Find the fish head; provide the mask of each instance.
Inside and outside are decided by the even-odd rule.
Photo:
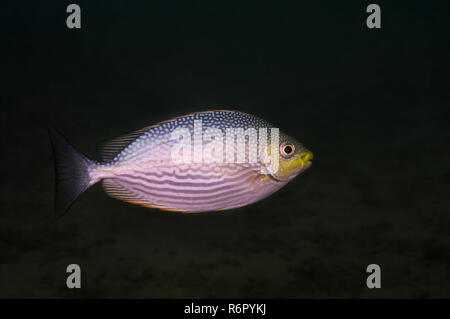
[[[279,164],[277,170],[272,173],[272,177],[278,180],[283,181],[288,181],[292,179],[307,169],[312,165],[313,153],[293,138],[284,135],[280,135],[280,141],[278,149]]]

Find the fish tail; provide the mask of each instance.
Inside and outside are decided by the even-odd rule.
[[[62,217],[65,213],[75,201],[84,191],[92,185],[89,173],[89,166],[94,163],[78,151],[53,127],[49,125],[48,130],[52,147],[54,159],[55,175],[55,217]]]

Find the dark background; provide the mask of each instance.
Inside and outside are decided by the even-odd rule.
[[[1,113],[0,272],[0,297],[426,297],[450,297],[450,189],[449,28],[450,6],[443,1],[376,1],[382,8],[382,30],[370,30],[365,26],[367,1],[255,1],[151,1],[73,1],[81,5],[82,30],[69,30],[65,25],[67,1],[10,1],[1,5],[0,102]],[[235,109],[261,116],[308,146],[315,154],[313,166],[281,191],[254,205],[221,213],[190,214],[170,213],[131,205],[109,198],[98,185],[87,191],[61,220],[53,218],[53,161],[45,124],[50,120],[80,151],[95,159],[98,142],[178,115],[213,108]],[[66,265],[77,262],[82,268],[82,290],[66,289]],[[373,262],[382,267],[382,288],[371,290],[366,287],[366,267]]]

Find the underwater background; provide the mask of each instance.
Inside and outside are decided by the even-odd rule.
[[[78,1],[14,2],[1,3],[0,125],[1,129],[0,256],[0,297],[107,297],[140,298],[273,297],[288,298],[349,297],[372,298],[450,297],[450,176],[449,3],[444,1],[373,1],[381,6],[381,30],[366,28],[367,1],[257,1]],[[50,122],[57,127],[80,152],[97,159],[97,144],[117,135],[186,113],[216,108],[238,110],[259,116],[305,144],[315,155],[312,167],[274,195],[255,204],[231,211],[196,214],[171,213],[132,205],[108,197],[99,184],[86,191],[61,220],[53,217],[54,178],[52,153],[45,125]],[[82,29],[66,28],[66,6],[73,2],[81,5]],[[67,264],[78,263],[82,270],[82,289],[66,288]],[[381,265],[381,289],[366,288],[366,266],[373,263]]]

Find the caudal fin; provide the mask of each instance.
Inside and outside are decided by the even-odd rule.
[[[54,158],[55,170],[55,215],[59,217],[65,214],[65,213],[79,196],[89,187],[90,180],[89,175],[88,168],[93,162],[80,153],[54,128],[49,126],[48,130],[52,146]]]

